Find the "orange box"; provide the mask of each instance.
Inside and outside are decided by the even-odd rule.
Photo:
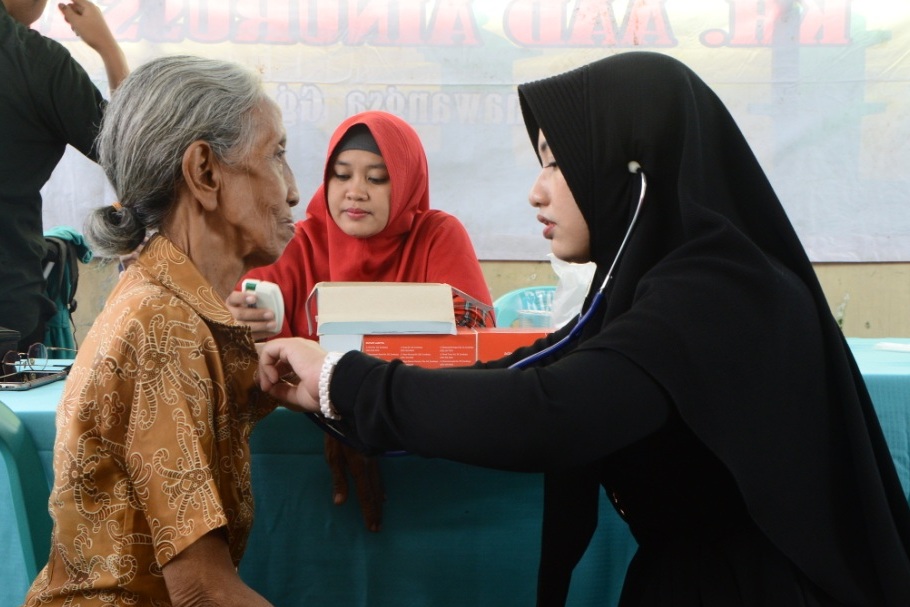
[[[386,360],[401,359],[404,363],[430,368],[442,368],[472,365],[476,360],[486,361],[493,360],[511,353],[519,347],[531,344],[537,339],[546,335],[549,330],[538,328],[484,328],[480,329],[458,328],[456,335],[438,334],[433,335],[405,334],[363,335],[360,350],[367,354]]]
[[[512,353],[515,349],[532,344],[536,340],[547,335],[552,329],[516,327],[517,328],[477,328],[477,360],[484,362],[497,359]]]
[[[401,359],[404,363],[430,368],[441,368],[472,365],[476,360],[477,336],[473,329],[457,328],[457,335],[439,334],[403,334],[363,335],[361,350],[365,353],[386,360]]]

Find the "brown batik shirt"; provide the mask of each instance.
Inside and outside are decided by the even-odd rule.
[[[235,563],[239,563],[253,520],[249,438],[253,425],[275,406],[254,387],[257,356],[249,329],[235,323],[228,309],[189,259],[162,235],[150,240],[135,264],[125,271],[80,349],[58,408],[51,513],[55,523],[49,564],[34,581],[26,600],[28,605],[169,605],[169,599],[161,568],[190,544],[215,528],[223,528]]]

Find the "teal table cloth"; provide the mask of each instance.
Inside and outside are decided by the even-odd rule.
[[[269,600],[280,607],[339,605],[347,607],[496,605],[501,607],[533,605],[541,519],[542,475],[501,472],[415,456],[383,457],[380,464],[387,494],[382,531],[372,534],[365,529],[354,492],[343,506],[332,505],[330,475],[323,456],[323,435],[305,416],[279,408],[256,427],[251,442],[256,509],[255,524],[239,571],[244,580]],[[867,383],[906,494],[910,497],[910,339],[849,339]],[[597,532],[573,579],[568,605],[575,607],[616,605],[627,565],[637,545],[607,500],[602,498]],[[64,385],[60,382],[25,392],[0,392],[0,400],[15,410],[33,435],[50,480],[56,405]],[[0,495],[0,607],[18,606],[27,587],[14,546],[19,539],[10,520],[9,495]],[[0,466],[0,487],[7,471]]]

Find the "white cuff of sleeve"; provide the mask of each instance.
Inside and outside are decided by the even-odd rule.
[[[323,415],[329,419],[337,420],[342,418],[334,409],[330,400],[329,389],[331,378],[337,363],[343,355],[343,353],[335,352],[329,352],[326,356],[320,372],[318,388],[320,409]]]

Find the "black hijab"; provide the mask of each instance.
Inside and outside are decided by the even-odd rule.
[[[640,179],[627,168],[630,161],[638,161],[649,182],[642,215],[615,274],[605,308],[585,330],[579,347],[619,351],[651,375],[669,394],[685,423],[732,473],[755,523],[812,581],[837,600],[850,604],[910,606],[910,512],[863,380],[830,310],[812,267],[776,195],[744,137],[722,102],[696,74],[674,59],[655,53],[627,52],[518,88],[522,110],[534,148],[541,129],[589,226],[592,257],[598,266],[595,288],[613,260],[638,198]]]

